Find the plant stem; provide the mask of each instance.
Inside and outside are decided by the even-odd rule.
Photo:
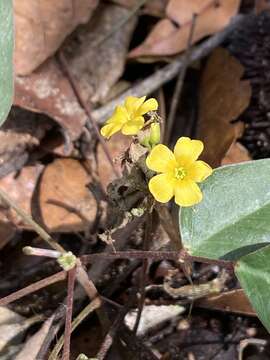
[[[65,325],[64,342],[64,346],[63,351],[62,360],[69,360],[70,358],[70,341],[72,329],[72,321],[73,303],[74,289],[76,274],[76,267],[74,267],[74,268],[68,271],[68,286],[67,293],[66,314]]]
[[[66,279],[66,273],[65,271],[61,271],[51,276],[47,277],[28,286],[9,295],[1,299],[0,300],[0,306],[4,306],[9,304],[23,297],[41,289],[45,287],[60,281],[62,281]]]
[[[0,189],[0,199],[14,210],[24,221],[26,223],[32,227],[39,235],[44,241],[45,241],[54,249],[61,252],[65,252],[64,248],[55,241],[43,228],[34,221],[30,215],[29,215],[23,210],[16,205],[3,190]]]

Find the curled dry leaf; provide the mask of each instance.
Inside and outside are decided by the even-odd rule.
[[[117,168],[121,173],[121,163],[124,156],[125,151],[129,148],[131,142],[130,138],[119,133],[117,133],[107,142],[107,146],[110,154],[115,163]],[[115,177],[107,158],[100,144],[98,144],[97,151],[98,174],[99,174],[100,181],[105,191],[108,185],[108,184],[112,182],[115,178]]]
[[[15,81],[15,93],[14,104],[29,110],[46,114],[56,121],[66,133],[70,140],[75,140],[80,136],[83,126],[86,120],[86,116],[83,110],[80,106],[75,96],[69,81],[63,73],[56,60],[52,58],[45,63],[37,70],[30,75],[25,77],[16,76]]]
[[[56,1],[50,0],[15,0],[14,3],[16,39],[15,58],[15,65],[16,73],[20,75],[26,75],[30,73],[35,69],[56,51],[65,38],[69,34],[75,29],[77,25],[87,22],[91,16],[98,3],[98,0],[60,0]]]
[[[134,16],[116,31],[113,33],[116,25],[129,15],[129,11],[127,8],[112,4],[106,4],[106,6],[100,6],[97,10],[94,18],[86,25],[79,28],[68,40],[63,48],[64,54],[67,59],[70,70],[79,85],[80,92],[86,102],[90,102],[94,103],[104,100],[111,88],[121,76],[123,72],[130,40],[138,18]]]
[[[79,161],[72,159],[57,159],[46,167],[41,178],[39,190],[39,219],[49,231],[56,232],[84,231],[90,228],[95,219],[97,207],[95,199],[87,186],[91,181],[91,177]]]
[[[219,295],[207,297],[196,301],[196,305],[204,308],[217,310],[241,314],[251,316],[256,316],[256,313],[251,306],[243,290],[241,289],[236,289],[219,294]]]
[[[27,166],[22,169],[19,174],[16,172],[11,173],[0,180],[0,186],[2,190],[6,192],[15,203],[23,210],[28,214],[31,215],[32,209],[32,202],[33,194],[35,190],[40,174],[43,168],[44,167],[39,164],[35,166]],[[1,204],[0,211],[0,249],[14,236],[16,231],[16,227],[27,228],[27,225],[23,223],[21,218],[15,213],[15,211],[9,208],[5,204]]]
[[[243,131],[243,123],[240,122],[232,124],[231,122],[237,119],[242,112],[246,109],[249,104],[251,96],[251,87],[249,81],[240,80],[244,72],[243,66],[226,50],[222,48],[214,50],[207,63],[202,76],[199,99],[199,116],[197,137],[203,141],[205,145],[205,149],[202,158],[213,167],[218,167],[233,142],[240,137]]]
[[[230,147],[224,158],[222,160],[221,165],[225,165],[239,163],[246,161],[250,161],[251,159],[251,157],[248,151],[243,145],[238,142],[234,142]]]
[[[221,30],[228,25],[232,17],[237,14],[241,0],[219,0],[217,5],[217,0],[170,0],[166,9],[167,17],[159,22],[141,45],[131,51],[128,57],[150,56],[169,55],[173,55],[182,51],[186,48],[191,28],[193,15],[197,14],[196,22],[193,34],[193,43],[194,43],[206,36],[213,34]]]

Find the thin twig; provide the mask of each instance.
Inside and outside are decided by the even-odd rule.
[[[146,0],[139,0],[130,11],[126,17],[125,17],[120,21],[103,37],[96,41],[93,45],[94,47],[98,47],[101,45],[112,36],[119,30],[137,13],[141,6],[142,6],[148,1]]]
[[[47,277],[28,286],[9,295],[1,299],[0,300],[0,306],[4,306],[9,304],[23,297],[41,289],[45,287],[60,281],[62,281],[66,279],[66,273],[65,271],[61,271],[51,276]]]
[[[135,301],[135,295],[133,291],[131,292],[128,302],[123,306],[122,307],[113,323],[104,339],[96,357],[99,360],[103,360],[105,357],[111,346],[113,342],[113,339],[122,324],[125,317],[128,312],[133,305]]]
[[[192,44],[193,36],[195,28],[196,19],[196,15],[194,14],[192,18],[191,28],[190,31],[187,43],[187,46],[186,51],[183,58],[183,61],[181,69],[177,78],[170,109],[167,121],[166,131],[165,134],[164,141],[167,145],[170,140],[171,133],[178,105],[180,99],[183,86],[184,80],[188,66],[190,62],[191,44]]]
[[[192,256],[182,251],[148,251],[132,250],[130,251],[118,251],[115,253],[96,253],[84,255],[80,258],[82,263],[86,264],[91,263],[101,258],[102,259],[147,259],[156,261],[161,260],[179,260],[183,261],[185,259],[192,261],[201,262],[203,263],[222,266],[226,268],[233,268],[234,262],[228,260],[224,260],[218,259],[218,260],[199,257],[197,256]]]
[[[144,259],[143,262],[141,269],[140,290],[140,297],[138,306],[138,310],[135,323],[133,329],[134,334],[138,333],[137,332],[141,317],[145,300],[145,293],[146,277],[146,273],[148,265],[148,259]],[[148,219],[146,222],[145,234],[144,235],[143,250],[146,251],[148,250],[152,229],[152,220],[153,216],[152,212],[148,214]]]
[[[68,284],[67,293],[66,314],[65,325],[64,342],[64,346],[63,351],[62,360],[69,360],[70,358],[70,341],[72,329],[72,321],[73,303],[74,289],[76,274],[76,267],[74,267],[74,268],[68,271]]]
[[[31,226],[39,235],[43,240],[47,242],[50,246],[56,250],[62,252],[60,253],[65,252],[64,248],[55,241],[41,226],[34,221],[30,215],[29,215],[23,210],[16,205],[14,201],[10,199],[10,198],[4,191],[0,189],[0,199],[8,205],[22,218],[24,222]]]
[[[90,121],[91,126],[87,122],[86,125],[89,129],[93,128],[99,140],[105,154],[111,166],[116,177],[120,177],[120,174],[113,161],[113,160],[110,155],[108,148],[104,139],[101,135],[97,124],[94,118],[93,118],[89,108],[86,102],[80,92],[78,85],[69,69],[67,61],[63,53],[61,51],[59,54],[59,59],[68,78],[71,86],[79,104],[84,110],[88,118],[89,123]]]
[[[73,321],[72,324],[71,331],[73,332],[78,326],[88,315],[101,306],[102,302],[100,298],[96,298],[82,310]],[[58,341],[50,355],[49,359],[47,360],[55,360],[60,352],[63,346],[64,342],[64,336],[62,335]]]
[[[140,97],[142,96],[151,94],[161,86],[175,77],[179,72],[183,65],[183,56],[182,56],[171,64],[165,66],[139,83],[123,93],[123,94],[105,105],[97,109],[92,112],[92,118],[95,119],[98,124],[103,124],[105,120],[109,117],[113,110],[118,104],[123,103],[126,97],[131,95]],[[232,32],[246,20],[246,15],[237,15],[232,20],[228,26],[222,31],[214,35],[199,45],[195,47],[190,56],[190,63],[197,61],[206,56],[215,48],[221,44]]]

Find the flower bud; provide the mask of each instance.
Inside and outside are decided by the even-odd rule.
[[[149,142],[152,147],[160,143],[160,124],[158,122],[154,122],[153,124],[152,122],[150,129],[150,133]]]

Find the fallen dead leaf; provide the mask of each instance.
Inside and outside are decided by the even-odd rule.
[[[107,146],[110,154],[115,163],[116,167],[121,174],[121,162],[124,156],[125,151],[127,150],[130,145],[131,141],[128,137],[121,134],[117,133],[107,142]],[[108,185],[111,181],[115,179],[115,177],[107,158],[99,142],[97,149],[97,154],[98,172],[101,183],[105,191]]]
[[[8,117],[8,118],[0,130],[0,178],[14,171],[19,170],[22,168],[29,158],[30,153],[39,146],[40,142],[43,138],[48,130],[52,129],[52,121],[41,116],[38,120],[36,115],[13,107]]]
[[[270,1],[268,0],[255,0],[255,10],[256,14],[259,14],[264,11],[269,11],[270,9]]]
[[[244,70],[243,66],[226,50],[222,48],[214,50],[207,63],[202,76],[199,99],[199,116],[197,138],[201,139],[205,144],[205,148],[202,158],[206,161],[213,167],[218,167],[232,143],[243,133],[243,123],[240,122],[232,124],[231,121],[236,120],[249,104],[251,96],[251,87],[249,81],[241,80]]]
[[[83,110],[80,106],[75,96],[69,81],[65,76],[54,58],[52,58],[45,63],[37,70],[30,75],[25,77],[15,76],[15,91],[14,104],[26,109],[37,112],[46,114],[55,120],[65,132],[71,141],[77,139],[80,135],[84,124],[87,118]]]
[[[241,289],[234,290],[228,291],[218,295],[205,298],[196,301],[197,306],[209,309],[218,310],[222,311],[236,313],[251,316],[257,316],[256,313],[251,306],[243,290]]]
[[[114,30],[116,25],[129,14],[129,10],[124,7],[112,4],[106,4],[98,8],[93,19],[86,25],[79,28],[68,40],[63,48],[64,53],[70,70],[79,85],[80,92],[86,102],[96,103],[102,101],[108,95],[109,91],[122,75],[126,61],[126,57],[131,37],[137,21],[137,16],[133,16],[126,24],[119,28],[119,30],[108,36]]]
[[[252,160],[251,159],[251,157],[247,149],[242,145],[238,142],[234,142],[230,147],[224,158],[222,160],[221,165],[225,165],[239,163]]]
[[[94,196],[86,186],[91,182],[91,178],[81,163],[74,159],[57,159],[46,167],[42,175],[39,188],[39,203],[40,219],[38,218],[49,231],[56,232],[85,231],[90,228],[95,219],[97,206]]]
[[[145,14],[159,17],[163,17],[165,14],[166,7],[168,3],[169,0],[150,0],[152,1],[147,1],[141,9],[140,9],[143,14]],[[113,0],[114,3],[124,6],[128,8],[132,8],[137,5],[138,1],[136,0]]]
[[[31,215],[32,209],[32,202],[33,194],[36,188],[37,183],[43,167],[40,163],[35,166],[27,166],[23,167],[19,174],[16,172],[11,173],[0,180],[0,188],[7,193],[14,202],[23,210],[28,214]],[[24,228],[28,228],[27,224],[23,223],[22,219],[16,214],[14,210],[10,209],[3,205],[0,209],[0,248],[4,246],[12,237],[16,231],[16,227]]]
[[[186,48],[191,29],[193,14],[197,14],[196,22],[193,34],[193,43],[194,43],[206,36],[216,33],[226,27],[229,23],[232,17],[237,14],[241,0],[220,0],[218,7],[216,0],[170,0],[166,9],[167,17],[156,24],[151,32],[143,43],[129,53],[129,57],[171,55],[177,54]]]
[[[66,37],[69,34],[75,29],[77,25],[87,22],[91,16],[98,3],[98,0],[60,0],[56,1],[50,0],[14,0],[15,25],[15,53],[14,57],[16,74],[25,75],[29,74],[55,52]]]

